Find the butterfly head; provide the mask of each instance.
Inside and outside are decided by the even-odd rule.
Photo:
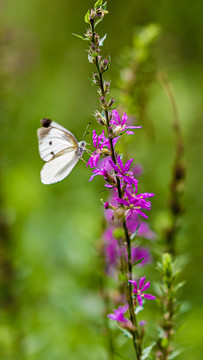
[[[78,146],[77,155],[80,157],[82,157],[83,154],[85,149],[86,143],[84,140],[80,142],[79,141]]]

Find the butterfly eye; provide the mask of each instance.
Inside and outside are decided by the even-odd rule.
[[[81,146],[84,147],[85,147],[86,143],[85,141],[81,141]]]
[[[51,142],[50,140],[49,145],[52,145],[52,141]]]
[[[52,120],[45,118],[41,120],[41,125],[46,128],[48,128],[50,125],[52,121]]]

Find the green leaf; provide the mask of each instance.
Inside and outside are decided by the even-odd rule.
[[[186,281],[181,281],[183,282],[180,282],[175,286],[174,291],[176,292],[185,285]]]
[[[95,27],[104,19],[102,18],[97,18],[95,21],[94,25]]]
[[[125,329],[119,327],[123,333],[125,337],[130,338],[128,339],[132,339],[132,334],[128,331]]]
[[[138,260],[134,263],[133,262],[133,266],[140,264],[144,259],[145,258],[142,258]]]
[[[101,7],[101,9],[105,11],[107,7],[107,2],[105,2]],[[106,13],[108,13],[107,11]]]
[[[144,307],[143,306],[139,306],[135,309],[135,313],[137,316],[138,313],[144,309]]]
[[[86,23],[90,24],[90,19],[89,21],[90,14],[90,10],[88,10],[85,16],[85,18],[84,18]]]
[[[115,355],[124,360],[129,360],[131,359],[127,356],[124,356],[121,354],[117,352],[115,352]]]
[[[90,63],[94,63],[93,58],[94,57],[88,54],[88,60]]]
[[[143,350],[143,353],[141,357],[141,360],[146,360],[148,359],[152,349],[154,347],[155,343],[154,341],[152,344],[147,347]]]
[[[132,240],[136,237],[138,236],[138,232],[139,230],[140,224],[139,224],[136,229],[135,231],[131,236],[131,240]]]
[[[71,34],[85,41],[89,41],[89,39],[77,34],[73,33]]]
[[[99,44],[99,46],[103,46],[103,44],[107,36],[107,34],[106,34],[100,39]]]
[[[95,10],[101,6],[103,2],[103,0],[99,0],[95,3],[94,7],[94,11]]]
[[[179,349],[175,350],[168,356],[168,360],[173,360],[174,359],[182,353],[182,350],[181,349],[177,350]]]

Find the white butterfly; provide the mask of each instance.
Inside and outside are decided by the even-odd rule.
[[[39,149],[40,157],[46,162],[43,167],[41,171],[41,180],[43,184],[50,184],[58,182],[64,179],[72,170],[80,158],[83,154],[85,149],[86,143],[85,141],[78,142],[74,135],[69,131],[55,122],[49,119],[42,119],[41,122],[42,127],[38,129],[37,133],[39,141]]]

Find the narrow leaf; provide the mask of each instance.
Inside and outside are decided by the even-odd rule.
[[[143,306],[139,306],[135,309],[135,313],[137,316],[138,313],[144,309],[144,307]]]
[[[103,46],[103,44],[107,36],[107,34],[106,34],[100,39],[99,44],[99,46]]]
[[[106,10],[107,6],[107,2],[103,3],[105,4],[102,4],[101,8],[102,10]],[[108,11],[105,12],[108,13]]]
[[[181,281],[183,282],[180,282],[175,286],[174,291],[177,292],[180,288],[184,286],[186,282],[185,281]]]
[[[85,18],[84,18],[86,23],[90,24],[90,19],[89,21],[90,14],[90,10],[88,10],[85,16]]]
[[[152,344],[147,347],[143,350],[143,353],[141,357],[141,360],[147,360],[151,352],[151,351],[155,344],[155,342],[152,343]]]
[[[121,359],[125,360],[129,360],[131,359],[127,356],[124,356],[121,354],[117,352],[115,352],[115,355],[119,357]]]
[[[89,41],[89,39],[77,34],[73,33],[71,34],[85,41]]]
[[[97,18],[95,21],[94,26],[95,24],[95,27],[104,19],[102,18]]]
[[[168,356],[168,360],[173,360],[174,359],[182,353],[182,350],[178,349],[179,350],[175,350]]]
[[[123,333],[125,337],[132,339],[132,334],[128,331],[125,329],[119,327]]]
[[[138,236],[138,232],[139,230],[140,224],[139,224],[136,229],[135,231],[131,236],[131,240],[132,240],[136,237]]]
[[[144,259],[145,258],[142,258],[133,263],[133,266],[140,264]]]
[[[95,3],[94,7],[94,11],[95,10],[101,6],[103,2],[103,0],[99,0]]]

